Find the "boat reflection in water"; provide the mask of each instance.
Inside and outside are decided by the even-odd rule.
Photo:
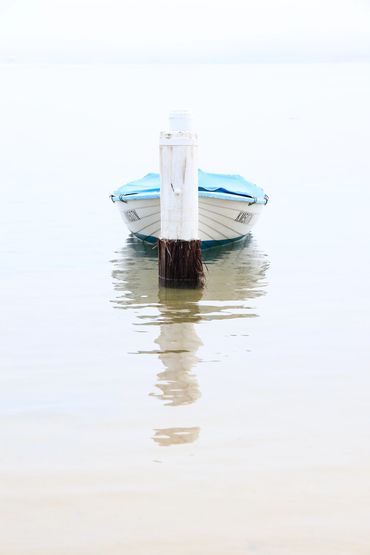
[[[202,321],[226,320],[238,318],[250,318],[256,316],[248,301],[264,294],[265,282],[265,272],[268,265],[266,256],[258,250],[253,239],[249,237],[243,241],[219,248],[215,248],[204,251],[203,258],[208,269],[206,286],[204,290],[162,288],[158,286],[157,249],[130,236],[113,263],[113,275],[116,297],[113,302],[115,308],[132,310],[136,317],[135,326],[159,326],[159,332],[155,342],[159,348],[148,351],[137,351],[137,354],[149,354],[158,356],[164,368],[157,376],[156,393],[149,393],[172,407],[194,403],[200,396],[199,384],[192,371],[201,360],[197,353],[203,344],[197,332]],[[153,440],[161,446],[194,442],[199,436],[199,427],[154,429]]]

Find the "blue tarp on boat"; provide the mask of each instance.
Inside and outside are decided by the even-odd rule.
[[[266,203],[266,198],[263,189],[252,183],[245,180],[242,176],[222,174],[209,173],[198,170],[198,183],[199,191],[226,193],[229,194],[252,198],[256,203]],[[159,194],[160,188],[160,175],[155,173],[149,173],[142,178],[123,185],[115,191],[112,196],[114,200],[118,199],[123,196],[132,195],[143,193],[155,193]]]

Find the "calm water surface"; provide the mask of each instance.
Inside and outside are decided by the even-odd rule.
[[[1,66],[0,117],[1,237],[0,552],[9,555],[247,555],[367,555],[370,550],[369,511],[370,496],[369,249],[369,204],[370,74],[368,65],[264,65],[244,66],[84,66]],[[205,291],[167,290],[158,287],[155,249],[129,236],[108,196],[119,184],[158,168],[157,140],[169,108],[191,107],[199,124],[201,168],[211,171],[237,172],[263,186],[271,199],[251,237],[235,246],[206,251],[207,281]],[[148,83],[162,83],[148,94]]]

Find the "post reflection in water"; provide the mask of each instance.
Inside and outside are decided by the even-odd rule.
[[[168,428],[158,429],[154,430],[154,434],[153,439],[158,445],[163,446],[168,446],[178,444],[190,443],[198,439],[200,428],[198,427],[191,427],[187,428],[179,427],[174,428]]]
[[[113,307],[133,311],[137,319],[134,324],[140,326],[159,326],[159,333],[155,341],[159,349],[136,351],[138,355],[157,355],[163,366],[163,370],[157,375],[156,392],[150,394],[172,407],[194,403],[201,395],[197,380],[192,371],[201,360],[197,351],[203,344],[197,332],[202,321],[224,320],[238,318],[250,318],[256,316],[248,301],[264,294],[266,269],[268,265],[266,255],[260,252],[252,238],[221,248],[214,248],[204,252],[203,257],[208,269],[206,288],[201,290],[161,288],[158,284],[157,249],[145,244],[133,237],[129,237],[113,263],[112,273],[116,297],[113,301]],[[188,443],[195,441],[199,435],[200,427],[175,427],[154,430],[153,440],[160,446]]]
[[[164,401],[166,405],[174,406],[194,403],[200,396],[198,384],[191,370],[201,359],[196,354],[202,343],[195,330],[194,323],[199,320],[199,307],[198,302],[201,298],[203,293],[199,290],[169,289],[160,287],[158,292],[159,308],[161,315],[160,333],[155,342],[159,347],[158,355],[164,367],[164,371],[159,373],[157,386],[159,393],[152,394]]]

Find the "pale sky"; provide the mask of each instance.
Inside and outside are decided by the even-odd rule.
[[[120,0],[0,0],[0,62],[13,62],[121,63],[150,62],[210,62],[339,61],[370,61],[370,0]]]

